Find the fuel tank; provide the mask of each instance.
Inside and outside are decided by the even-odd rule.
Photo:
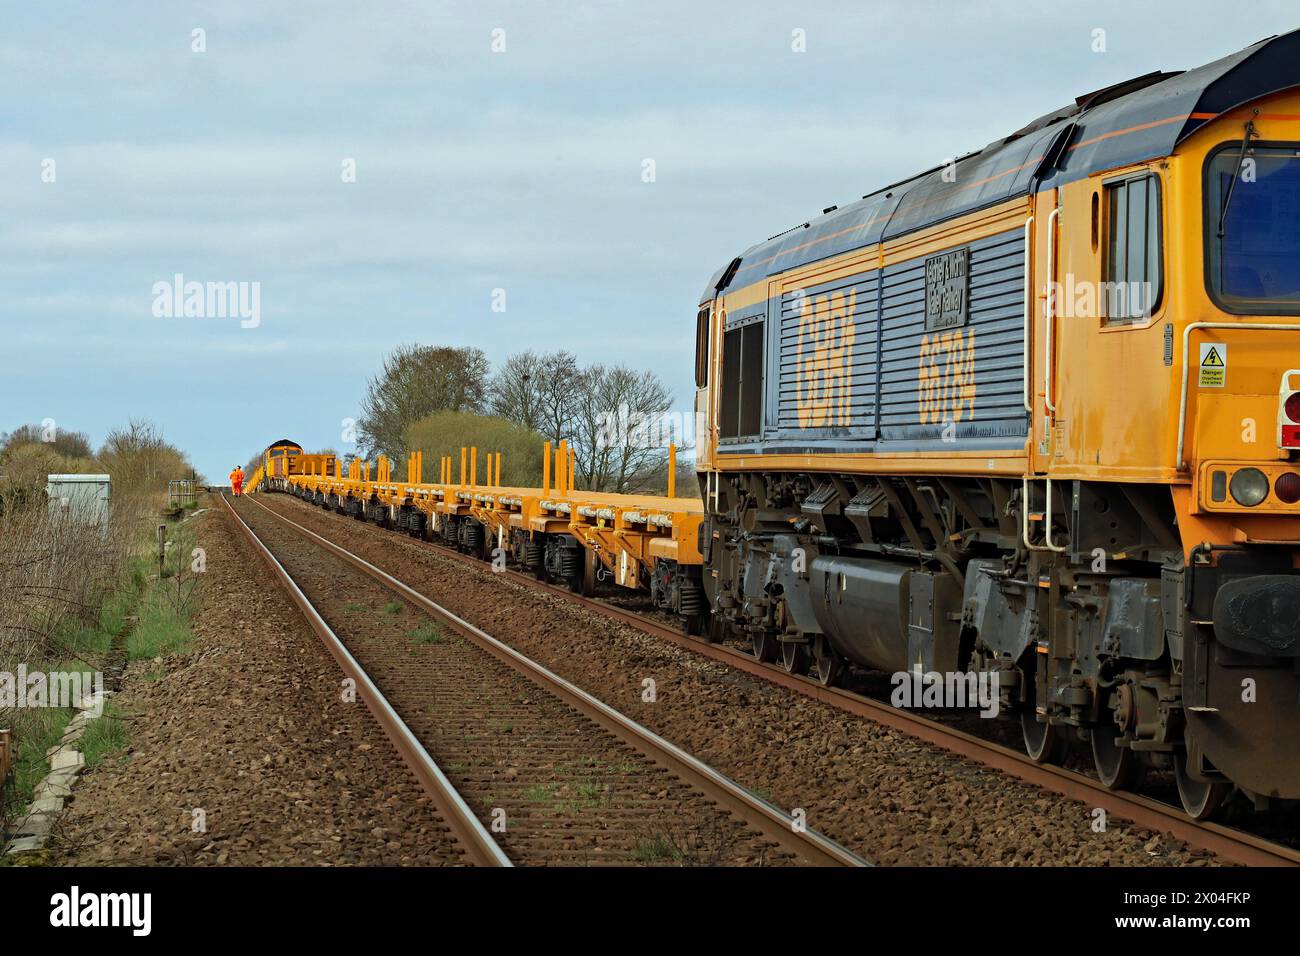
[[[962,589],[951,575],[896,561],[825,555],[815,558],[809,569],[811,600],[818,625],[834,648],[846,658],[863,666],[889,672],[905,671],[919,666],[922,670],[950,672],[958,670],[959,630]]]

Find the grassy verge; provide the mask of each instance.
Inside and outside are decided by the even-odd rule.
[[[158,579],[156,558],[144,559],[144,582],[139,591],[135,607],[136,623],[126,637],[126,650],[128,661],[151,660],[162,655],[187,652],[194,640],[190,625],[197,608],[197,578],[191,569],[194,546],[193,532],[189,527],[175,526],[170,533],[171,546],[166,553],[162,577]]]
[[[88,769],[93,769],[101,763],[107,754],[122,749],[130,741],[127,727],[115,705],[110,701],[99,718],[89,723],[79,742]]]
[[[15,737],[20,733],[14,767],[12,805],[19,813],[30,803],[35,788],[51,769],[45,755],[49,749],[59,743],[67,724],[76,712],[69,708],[40,708],[24,711],[20,721],[16,721]]]
[[[191,528],[171,525],[168,538],[173,542],[164,562],[163,575],[159,579],[157,559],[147,541],[129,562],[120,584],[106,597],[96,618],[63,627],[49,645],[57,650],[57,659],[28,665],[29,672],[38,669],[54,672],[81,672],[86,690],[94,689],[94,672],[103,671],[117,649],[124,650],[128,660],[150,660],[169,653],[184,653],[190,647],[194,637],[190,625],[197,608],[197,576],[190,570],[195,539]],[[34,789],[49,771],[47,751],[58,744],[75,711],[70,708],[19,708],[3,716],[0,723],[13,728],[16,747],[12,787],[0,810],[15,817],[30,803]],[[127,726],[110,702],[102,716],[89,724],[79,743],[88,767],[98,766],[108,753],[123,748],[129,741]]]

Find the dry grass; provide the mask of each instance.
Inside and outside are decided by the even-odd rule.
[[[116,489],[108,529],[85,525],[52,512],[44,500],[16,503],[10,498],[0,516],[0,670],[15,676],[21,664],[29,673],[52,670],[103,670],[112,635],[122,631],[139,583],[130,572],[132,558],[147,548],[147,535],[165,498],[165,493],[117,494]],[[49,768],[44,765],[44,749],[57,741],[73,711],[59,708],[0,707],[0,727],[12,729],[19,756],[13,789],[0,788],[0,834],[21,811],[33,784]]]
[[[101,606],[121,580],[133,548],[137,548],[161,506],[157,495],[117,497],[114,502],[108,529],[85,525],[52,513],[44,501],[29,503],[0,513],[0,659],[0,668],[9,663],[46,661],[61,655],[52,642],[57,634],[76,623],[97,619]]]
[[[166,501],[167,480],[194,475],[185,454],[165,441],[158,430],[145,421],[134,421],[109,433],[104,446],[91,458],[85,436],[58,430],[51,438],[32,425],[0,438],[0,532],[0,671],[16,676],[21,665],[30,673],[50,671],[104,670],[115,642],[122,644],[145,587],[152,533]],[[13,729],[18,755],[17,788],[0,788],[0,831],[44,765],[44,749],[58,738],[71,712],[65,708],[5,708],[0,701],[0,727]],[[70,472],[108,473],[113,483],[109,525],[88,525],[76,519],[76,510],[51,509],[45,495],[45,475]]]

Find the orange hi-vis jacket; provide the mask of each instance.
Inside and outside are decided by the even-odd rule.
[[[241,469],[237,469],[231,472],[229,476],[232,486],[233,487],[241,485],[244,477],[244,474]]]

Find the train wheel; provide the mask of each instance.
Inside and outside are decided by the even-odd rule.
[[[1133,790],[1138,787],[1143,773],[1139,755],[1129,748],[1114,744],[1115,728],[1106,724],[1091,730],[1091,746],[1096,772],[1101,783],[1111,790]]]
[[[806,673],[811,659],[806,643],[788,642],[781,642],[781,661],[782,667],[787,673],[796,674]]]
[[[1111,790],[1136,790],[1144,773],[1140,756],[1130,748],[1117,745],[1114,738],[1120,731],[1120,725],[1114,718],[1115,709],[1120,692],[1112,691],[1101,711],[1100,725],[1090,731],[1091,747],[1095,768],[1101,783]]]
[[[1031,706],[1025,706],[1020,713],[1020,719],[1025,750],[1030,758],[1037,763],[1047,763],[1060,764],[1067,754],[1067,743],[1061,728],[1047,723],[1038,721],[1035,709]]]
[[[815,639],[812,652],[812,673],[822,686],[829,687],[838,685],[844,673],[844,661],[830,645],[828,640],[823,636]]]
[[[778,659],[779,653],[778,643],[775,636],[771,631],[764,629],[757,629],[751,633],[751,645],[753,653],[756,659],[764,663],[773,663]]]
[[[1186,813],[1196,821],[1210,820],[1222,807],[1233,789],[1229,781],[1198,780],[1191,776],[1188,766],[1195,752],[1195,745],[1188,734],[1185,738],[1185,750],[1174,755],[1175,778],[1180,799]]]
[[[697,637],[703,637],[708,641],[710,634],[710,630],[706,624],[704,615],[699,613],[686,615],[682,617],[682,626],[683,632],[686,636]]]

